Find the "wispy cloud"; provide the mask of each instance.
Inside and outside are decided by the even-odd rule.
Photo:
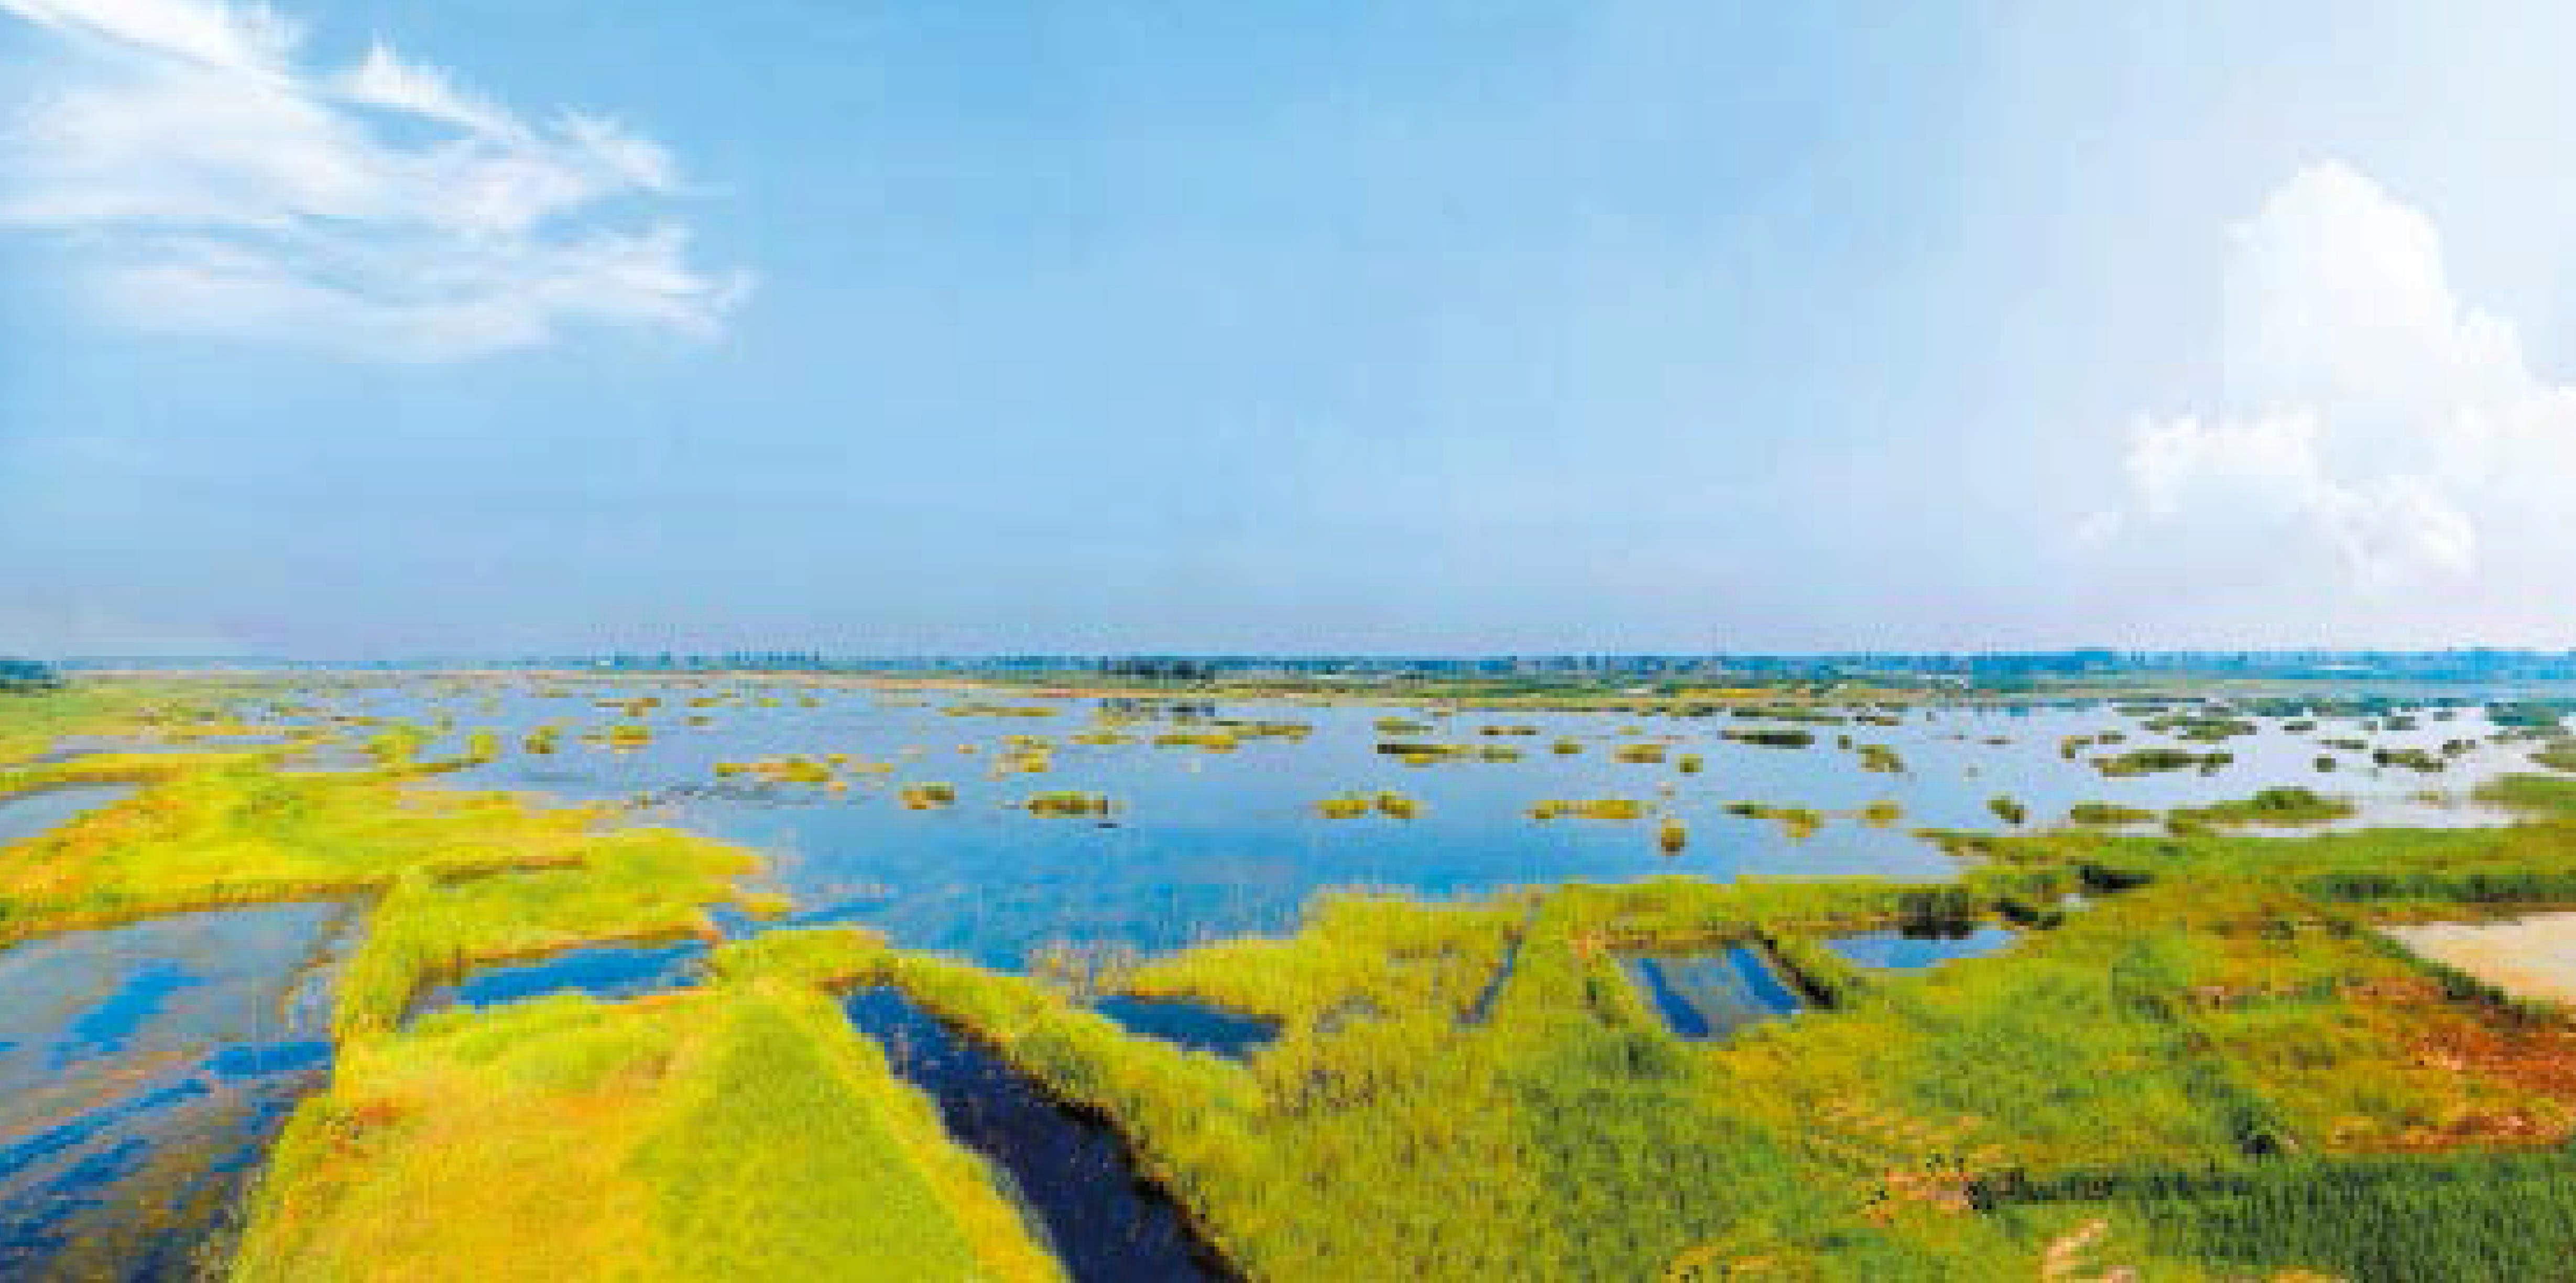
[[[2235,232],[2225,283],[2223,403],[2209,414],[2141,418],[2130,430],[2124,462],[2129,503],[2086,524],[2078,540],[2096,545],[2129,538],[2165,557],[2198,557],[2206,567],[2314,558],[2315,582],[2384,596],[2435,583],[2474,588],[2486,596],[2560,592],[2576,540],[2563,500],[2576,479],[2576,389],[2550,383],[2530,368],[2513,325],[2455,297],[2435,224],[2349,165],[2325,162],[2294,174]]]
[[[53,43],[43,83],[16,102],[0,147],[0,226],[58,235],[97,304],[138,327],[320,345],[369,357],[443,361],[543,343],[568,324],[593,323],[696,335],[715,333],[748,286],[743,272],[709,272],[690,262],[686,226],[645,212],[683,193],[673,160],[661,146],[600,117],[571,113],[531,121],[380,44],[351,67],[307,66],[298,27],[266,6],[217,0],[0,0],[0,9],[49,33]]]

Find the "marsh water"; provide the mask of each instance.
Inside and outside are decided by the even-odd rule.
[[[1963,931],[1905,930],[1882,931],[1830,939],[1825,944],[1858,966],[1891,970],[1919,970],[1962,958],[1986,956],[2008,946],[2016,937],[2015,931],[1987,924]]]
[[[1812,746],[1781,749],[1722,735],[1769,721],[1605,713],[1468,712],[1251,701],[1160,709],[1088,699],[737,682],[415,679],[322,686],[282,726],[340,725],[353,743],[390,720],[443,727],[422,756],[461,752],[471,731],[497,730],[505,752],[436,782],[630,805],[629,819],[682,825],[759,849],[800,907],[785,923],[852,922],[883,930],[894,942],[1018,971],[1049,945],[1155,954],[1207,939],[1287,931],[1317,890],[1370,885],[1441,898],[1571,880],[1860,874],[1939,879],[1956,868],[1915,827],[1996,828],[1989,800],[2007,794],[2045,824],[2086,800],[2149,808],[2204,804],[2290,783],[2355,798],[2362,822],[2461,825],[2505,818],[2459,800],[2476,780],[2523,762],[2525,746],[2484,744],[2496,730],[2474,704],[2399,730],[2349,717],[2181,747],[2232,753],[2224,767],[2106,778],[2088,756],[2172,742],[2107,704],[1914,707],[1895,724],[1811,724]],[[327,1065],[322,1001],[341,909],[296,906],[193,915],[0,950],[0,1277],[79,1267],[102,1277],[187,1277],[282,1115]],[[1057,1105],[893,995],[865,995],[850,1004],[857,1025],[888,1040],[897,1067],[937,1099],[953,1130],[1005,1169],[1077,1278],[1208,1278],[1214,1271],[1176,1212],[1138,1181],[1114,1133]],[[692,983],[699,945],[601,948],[486,971],[423,997],[418,1009],[508,1002],[568,988],[616,998]],[[1756,958],[1633,960],[1634,974],[1677,1030],[1705,1037],[1797,1005]],[[1229,1013],[1114,1002],[1104,1011],[1133,1031],[1235,1056],[1258,1055],[1268,1027]],[[0,844],[23,840],[124,795],[127,785],[73,787],[0,801]],[[1990,928],[1956,940],[1859,937],[1837,945],[1863,966],[1909,969],[2000,947],[2007,937]],[[845,790],[718,773],[718,764],[828,753],[889,769],[843,772]],[[2319,746],[2336,736],[2428,750],[2459,737],[2483,741],[2430,775]],[[1531,819],[1534,802],[1629,797],[1658,808],[1650,820]],[[1221,720],[1303,723],[1304,735],[1241,736],[1232,751],[1154,742],[1160,733],[1213,731]],[[1378,750],[1389,739],[1518,751],[1516,760],[1469,758],[1415,766]],[[1416,800],[1413,816],[1322,817],[1319,799],[1388,790]],[[1108,815],[1038,816],[1021,803],[1054,789],[1099,792],[1116,804]],[[1737,800],[1818,810],[1813,832],[1726,811]],[[1052,742],[1043,773],[999,771],[1013,735]],[[898,790],[930,781],[954,786],[954,805],[910,810]],[[1131,718],[1114,744],[1074,741],[1106,707]],[[649,727],[650,741],[618,749],[582,736],[619,723]],[[1895,750],[1903,769],[1871,772],[1842,737]],[[546,724],[564,730],[553,753],[525,752],[524,737]],[[2106,730],[2126,740],[2065,755],[2060,741]],[[1617,761],[1615,748],[1663,743],[1663,763]],[[1894,823],[1866,823],[1860,808],[1886,800],[1903,809]],[[1678,852],[1657,841],[1666,816],[1687,832]],[[656,707],[611,709],[603,701],[657,696]],[[345,747],[306,766],[358,765]],[[1381,731],[1387,717],[1423,722],[1420,730]]]
[[[136,789],[130,784],[103,783],[67,785],[0,800],[0,847],[28,839],[68,823],[79,816],[131,795]]]
[[[348,913],[336,906],[302,905],[185,915],[21,944],[0,954],[0,1220],[0,1277],[196,1278],[195,1250],[220,1228],[238,1190],[286,1113],[329,1063],[325,989],[334,940]]]
[[[1939,706],[1908,711],[1899,725],[1813,725],[1814,745],[1781,749],[1722,738],[1759,720],[1582,713],[1466,712],[1435,718],[1405,707],[1232,701],[1122,728],[1131,743],[1076,744],[1103,700],[936,692],[894,697],[858,689],[583,681],[550,698],[537,683],[466,689],[410,682],[349,690],[329,703],[335,713],[425,723],[445,716],[455,729],[423,754],[460,751],[469,730],[496,728],[511,751],[442,782],[530,790],[575,800],[648,801],[650,817],[763,849],[806,922],[847,921],[883,929],[896,942],[1016,970],[1039,945],[1069,942],[1163,952],[1207,939],[1287,930],[1316,890],[1373,885],[1438,897],[1573,880],[1857,874],[1939,879],[1956,867],[1913,829],[1997,827],[1988,800],[2008,794],[2046,824],[2084,800],[2160,809],[2244,797],[2266,786],[2304,785],[2361,803],[2355,823],[2451,825],[2504,819],[2462,799],[2469,784],[2524,760],[2522,746],[2482,744],[2437,774],[2379,766],[2346,751],[2337,770],[2317,770],[2320,737],[2424,748],[2495,732],[2475,705],[2403,730],[2362,729],[2360,718],[2327,718],[2300,734],[2267,720],[2259,733],[2181,747],[2232,753],[2226,767],[2106,778],[2087,757],[2172,742],[2098,701],[2075,706]],[[832,752],[893,768],[842,791],[717,775],[717,763]],[[1528,818],[1535,801],[1638,798],[1685,824],[1686,846],[1666,855],[1653,822]],[[1217,720],[1303,722],[1306,737],[1242,738],[1230,753],[1151,743],[1159,731],[1210,727]],[[1329,796],[1386,790],[1419,800],[1415,818],[1322,819],[1314,804]],[[1391,739],[1516,749],[1518,761],[1459,760],[1414,767],[1377,750]],[[1054,789],[1100,792],[1118,807],[1107,817],[1034,817],[1018,803]],[[1809,837],[1724,809],[1743,800],[1815,808],[1829,818]],[[1050,739],[1051,770],[996,776],[1012,735]],[[623,722],[649,726],[651,742],[622,750],[580,740],[578,732]],[[907,810],[896,791],[922,781],[953,785],[955,805]],[[1836,738],[1894,748],[1905,769],[1873,773]],[[551,722],[568,730],[551,755],[518,751],[526,732]],[[656,694],[666,702],[638,717],[597,707],[597,700]],[[1663,764],[1615,761],[1620,744],[1664,742]],[[2126,740],[2062,756],[2062,739],[2119,730]],[[1880,799],[1900,804],[1902,819],[1872,826],[1855,813]],[[1044,716],[950,714],[977,705],[1052,710]],[[1424,720],[1423,732],[1380,733],[1378,718]],[[1485,727],[1532,727],[1530,735],[1482,735]],[[1704,760],[1697,774],[1676,769],[1685,753]],[[727,704],[689,707],[721,690]]]
[[[933,1098],[951,1135],[989,1158],[1006,1177],[1008,1189],[1030,1212],[1030,1222],[1075,1279],[1149,1283],[1193,1283],[1234,1277],[1190,1229],[1175,1206],[1145,1183],[1122,1140],[1105,1122],[1052,1099],[994,1055],[949,1028],[892,989],[879,987],[857,994],[847,1003],[854,1025],[879,1041],[898,1074]]]
[[[1672,1032],[1693,1042],[1721,1038],[1751,1023],[1794,1013],[1807,1004],[1749,945],[1733,945],[1708,952],[1685,955],[1639,954],[1621,959],[1624,967]]]

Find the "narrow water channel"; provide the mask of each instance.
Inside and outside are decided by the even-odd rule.
[[[855,994],[846,1005],[856,1028],[882,1042],[897,1073],[933,1098],[950,1133],[1003,1171],[1075,1283],[1209,1283],[1238,1277],[1197,1238],[1176,1206],[1139,1174],[1123,1141],[1105,1122],[1053,1100],[996,1056],[962,1036],[891,988],[877,987]]]

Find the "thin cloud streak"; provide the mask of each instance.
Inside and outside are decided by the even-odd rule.
[[[701,337],[716,335],[751,286],[747,272],[704,270],[690,261],[687,225],[657,209],[683,193],[675,161],[660,145],[601,117],[570,112],[533,122],[378,43],[356,65],[329,71],[304,64],[300,29],[267,7],[214,0],[0,0],[0,10],[47,30],[56,40],[44,83],[15,103],[0,145],[0,227],[57,237],[87,295],[107,314],[142,329],[319,346],[352,355],[402,361],[448,361],[547,343],[569,326],[592,325]]]

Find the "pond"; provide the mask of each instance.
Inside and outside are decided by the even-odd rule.
[[[1826,945],[1858,966],[1894,970],[1918,970],[1956,959],[1984,956],[2000,950],[2017,938],[2014,931],[1990,925],[1953,933],[1921,931],[1886,931],[1828,939]]]
[[[1740,944],[1709,952],[1682,954],[1632,954],[1621,957],[1621,964],[1674,1034],[1693,1040],[1721,1039],[1750,1024],[1795,1013],[1808,1005],[1752,946]]]

